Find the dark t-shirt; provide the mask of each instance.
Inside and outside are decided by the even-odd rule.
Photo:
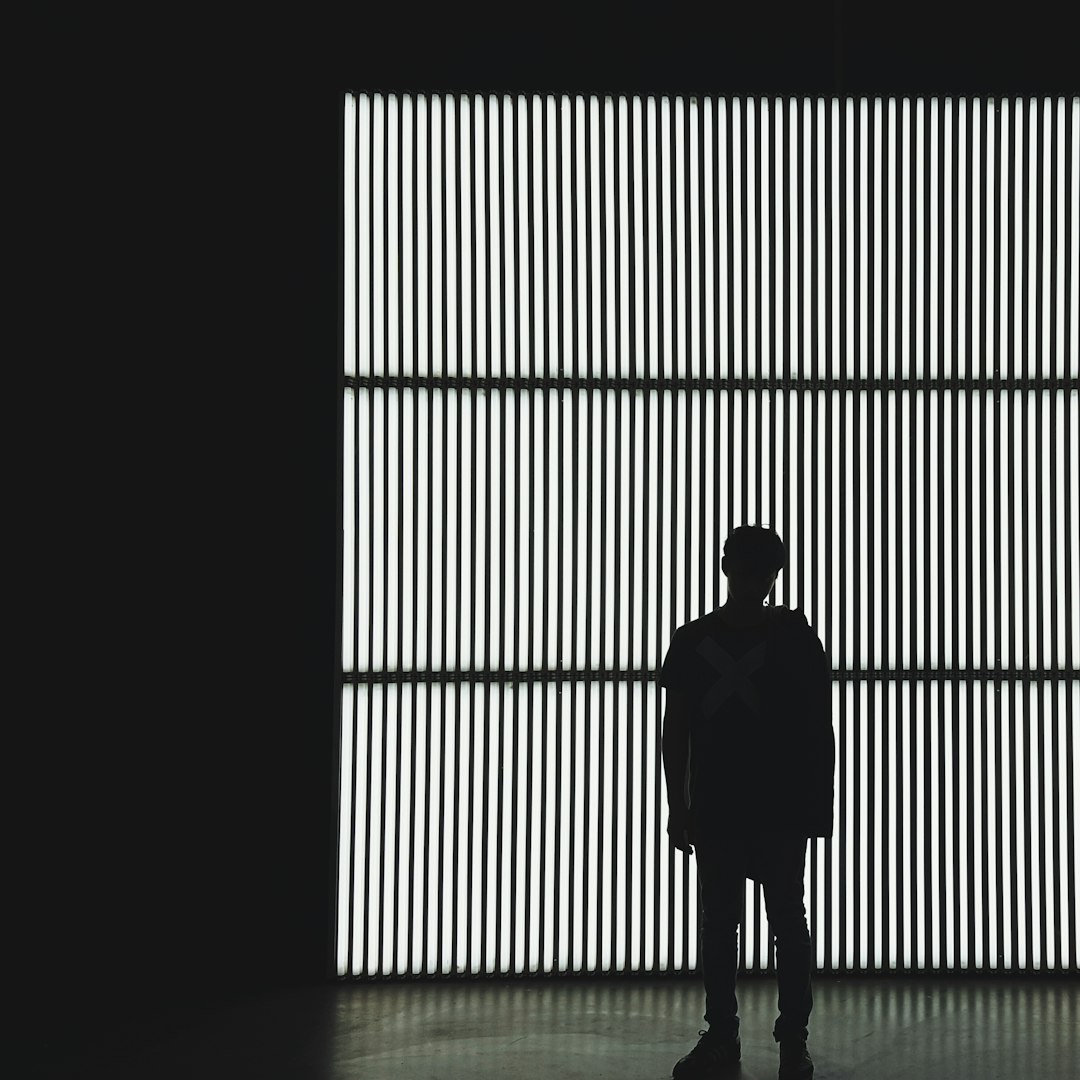
[[[679,691],[687,703],[690,735],[689,804],[692,822],[699,828],[735,829],[830,836],[834,747],[829,711],[830,683],[823,648],[802,614],[783,607],[770,607],[762,625],[734,627],[715,611],[676,630],[659,676],[661,686]]]

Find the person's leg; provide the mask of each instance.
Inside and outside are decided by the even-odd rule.
[[[779,1015],[774,1026],[774,1039],[778,1042],[787,1038],[806,1039],[808,1035],[808,1022],[813,1006],[811,981],[812,949],[804,902],[804,879],[807,838],[774,838],[762,853],[763,885],[768,920],[776,946]]]
[[[705,1018],[710,1030],[732,1038],[739,1034],[736,988],[738,960],[738,929],[743,907],[745,880],[741,845],[738,840],[716,836],[698,837],[694,846],[697,860],[700,903],[699,949],[706,997]]]

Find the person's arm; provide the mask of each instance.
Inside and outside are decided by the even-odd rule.
[[[668,688],[662,734],[662,749],[667,788],[669,812],[673,814],[686,813],[687,809],[685,788],[687,768],[689,757],[689,714],[685,697],[673,688]]]

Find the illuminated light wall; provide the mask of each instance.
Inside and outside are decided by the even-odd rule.
[[[1077,718],[1080,701],[1080,374],[1078,370],[1078,99],[740,99],[359,94],[344,98],[342,679],[336,957],[343,978],[688,970],[699,965],[697,863],[669,843],[660,741],[664,702],[654,680],[675,628],[723,603],[722,542],[738,523],[773,524],[790,548],[773,600],[806,613],[831,658],[837,751],[835,837],[809,843],[805,897],[821,971],[1077,971]],[[760,886],[747,882],[741,968],[775,969]]]

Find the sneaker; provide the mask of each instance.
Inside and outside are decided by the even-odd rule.
[[[780,1042],[780,1065],[778,1075],[778,1080],[810,1080],[814,1073],[814,1065],[808,1052],[805,1040],[789,1040]]]
[[[675,1064],[672,1074],[674,1080],[709,1080],[731,1076],[736,1069],[741,1056],[741,1040],[737,1034],[734,1039],[723,1038],[713,1031],[699,1031],[700,1039],[696,1046]]]

